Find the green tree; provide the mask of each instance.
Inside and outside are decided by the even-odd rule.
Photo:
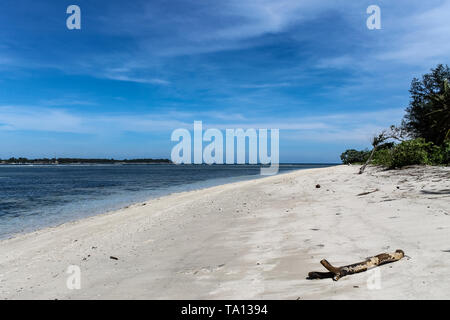
[[[342,161],[344,164],[363,163],[366,161],[370,154],[370,151],[366,150],[362,150],[360,151],[353,149],[349,149],[342,153],[340,157]]]
[[[431,141],[437,145],[442,145],[450,135],[450,90],[449,86],[450,78],[450,67],[439,64],[436,68],[432,69],[430,73],[423,75],[421,80],[414,78],[410,89],[411,99],[409,106],[406,110],[406,114],[402,123],[402,127],[414,138],[423,138],[427,141]]]

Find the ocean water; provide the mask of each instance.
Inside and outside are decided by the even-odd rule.
[[[120,208],[133,203],[147,200],[172,193],[202,188],[237,181],[261,177],[259,165],[190,165],[180,166],[168,164],[150,164],[146,165],[56,165],[52,166],[26,165],[0,165],[0,239],[9,237],[16,233],[33,231],[43,227],[51,226]],[[292,170],[325,167],[330,165],[284,164],[280,166],[280,173]]]

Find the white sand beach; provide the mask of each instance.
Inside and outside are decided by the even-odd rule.
[[[450,299],[450,167],[416,167],[402,170],[386,171],[371,167],[362,175],[357,175],[358,167],[341,165],[335,167],[303,170],[255,180],[239,182],[200,190],[174,194],[134,205],[123,209],[0,241],[0,299],[285,299]],[[366,285],[375,273],[367,272],[347,276],[336,282],[330,279],[306,280],[309,271],[326,271],[318,262],[324,258],[338,266],[358,262],[369,256],[402,248],[407,256],[400,261],[379,267],[379,286]],[[67,268],[71,265],[79,266],[81,271],[81,288],[72,290],[67,287]],[[357,194],[379,190],[362,196]]]

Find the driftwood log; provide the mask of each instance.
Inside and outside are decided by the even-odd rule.
[[[397,261],[401,259],[405,256],[404,252],[399,249],[392,253],[382,253],[372,257],[367,258],[366,260],[361,262],[349,265],[339,267],[335,267],[328,262],[328,261],[324,259],[319,262],[330,272],[310,272],[308,275],[308,279],[314,279],[333,278],[334,282],[345,276],[366,271],[374,267],[393,262]]]

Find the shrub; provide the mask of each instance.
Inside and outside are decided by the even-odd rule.
[[[443,145],[441,148],[442,157],[442,161],[441,164],[444,164],[449,165],[450,163],[450,140],[447,140]]]
[[[435,160],[439,157],[437,153],[438,148],[431,142],[426,142],[423,138],[413,139],[414,140],[405,141],[395,146],[392,151],[392,162],[390,166],[392,168],[398,168],[409,165],[422,164],[433,164]]]
[[[378,150],[377,150],[374,155],[372,162],[373,164],[378,165],[384,166],[389,168],[392,167],[392,156],[393,150],[391,149],[386,148]]]
[[[379,165],[392,169],[393,168],[400,168],[409,165],[434,165],[441,164],[448,165],[450,162],[450,141],[446,141],[441,147],[437,146],[431,142],[427,142],[422,138],[418,138],[412,140],[404,141],[399,144],[387,143],[380,145],[375,152],[372,160],[372,164]],[[349,149],[340,156],[344,164],[353,163],[362,163],[366,161],[370,155],[370,151],[367,150],[359,151],[353,149]]]
[[[359,151],[354,149],[349,149],[342,153],[340,157],[343,163],[345,164],[364,163],[368,158],[370,154],[370,151],[366,150],[368,149]]]
[[[427,148],[429,163],[430,164],[444,164],[445,162],[444,147],[439,147],[431,143]]]

